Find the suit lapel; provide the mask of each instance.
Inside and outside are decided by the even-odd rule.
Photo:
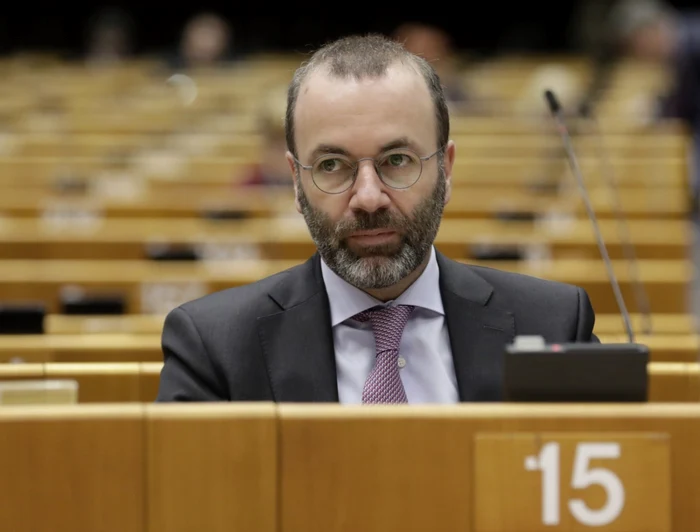
[[[280,312],[258,318],[258,332],[268,371],[275,402],[338,402],[336,368],[329,306],[320,268],[320,259],[315,255],[310,260],[283,276],[280,282],[268,294],[280,306]]]
[[[511,313],[488,305],[493,292],[491,285],[471,270],[470,267],[450,260],[439,253],[437,255],[440,271],[440,284],[461,402],[492,401],[501,401],[503,396],[502,387],[504,350],[506,345],[514,340],[515,332],[514,318]]]
[[[258,332],[270,379],[274,400],[278,402],[338,402],[337,379],[329,303],[323,282],[318,254],[310,260],[282,276],[280,281],[270,291],[269,296],[280,308],[279,312],[258,318]],[[515,323],[511,313],[488,305],[494,288],[467,266],[448,259],[437,252],[440,275],[440,288],[444,306],[461,402],[490,401],[502,401],[503,354],[506,345],[515,339]]]

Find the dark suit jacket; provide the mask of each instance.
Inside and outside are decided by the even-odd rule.
[[[319,256],[315,255],[303,264],[252,284],[215,293],[185,304],[171,311],[166,319],[162,336],[164,362],[157,401],[263,401],[286,402],[338,402],[334,349],[329,304],[322,276]],[[461,401],[501,401],[502,359],[505,345],[513,341],[516,335],[541,335],[549,342],[598,342],[593,334],[594,313],[587,295],[581,288],[492,269],[461,264],[437,253],[440,275],[440,285]]]

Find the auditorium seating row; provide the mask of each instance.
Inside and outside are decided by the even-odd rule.
[[[177,304],[216,291],[249,283],[297,265],[303,261],[239,259],[229,257],[224,260],[163,262],[147,260],[18,260],[0,261],[0,292],[6,302],[40,301],[45,303],[49,313],[65,312],[68,307],[94,313],[103,303],[110,313],[123,312],[134,314],[165,313]],[[642,261],[632,270],[625,261],[617,261],[613,265],[630,308],[634,311],[638,274],[648,296],[651,311],[656,314],[676,314],[688,312],[688,290],[694,272],[688,260],[650,260]],[[619,312],[604,265],[600,259],[561,259],[549,261],[488,260],[464,262],[537,276],[578,285],[586,289],[598,313],[609,314]]]
[[[44,259],[130,259],[167,258],[168,252],[190,253],[193,259],[235,257],[271,260],[302,260],[312,255],[315,247],[304,222],[300,217],[229,220],[186,218],[103,218],[99,216],[62,220],[58,217],[5,219],[0,222],[0,260]],[[496,219],[446,219],[442,223],[435,243],[443,253],[453,259],[600,259],[600,253],[590,221],[553,216],[539,221]],[[638,219],[620,223],[616,220],[601,220],[600,225],[611,259],[625,260],[631,247],[638,259],[665,259],[688,260],[691,229],[685,220]]]
[[[156,400],[162,362],[79,362],[57,361],[44,362],[0,363],[0,405],[10,405],[78,403],[105,403],[136,402],[149,403]],[[700,402],[700,364],[696,362],[651,362],[648,369],[649,387],[648,397],[650,402],[668,402],[677,403]]]
[[[0,335],[0,362],[153,362],[162,361],[160,331],[140,334],[105,332],[100,334],[93,331],[65,334],[54,334]],[[669,334],[657,333],[648,335],[638,334],[635,340],[648,346],[651,352],[651,360],[657,362],[700,362],[700,337],[694,333],[675,333]],[[607,343],[626,342],[626,337],[621,329],[619,332],[604,334],[598,333],[601,340]],[[99,327],[91,324],[86,322],[86,328]]]

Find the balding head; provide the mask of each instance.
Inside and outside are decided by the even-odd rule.
[[[386,76],[392,66],[400,65],[411,69],[418,74],[424,83],[433,106],[436,120],[437,144],[443,146],[449,141],[449,115],[442,86],[436,72],[427,61],[409,52],[399,43],[380,35],[346,37],[336,41],[320,49],[303,65],[296,71],[288,90],[285,129],[288,149],[293,155],[298,156],[295,134],[295,113],[298,98],[304,84],[314,72],[320,71],[325,76],[337,79],[358,81]]]

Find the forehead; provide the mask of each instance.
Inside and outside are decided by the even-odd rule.
[[[436,147],[436,121],[434,107],[427,85],[417,70],[409,66],[397,64],[390,67],[383,76],[358,79],[334,77],[323,69],[313,72],[301,87],[295,110],[295,139],[301,158],[309,154],[320,144],[338,146],[358,157],[373,156],[379,147],[400,138],[407,137],[421,152]]]

